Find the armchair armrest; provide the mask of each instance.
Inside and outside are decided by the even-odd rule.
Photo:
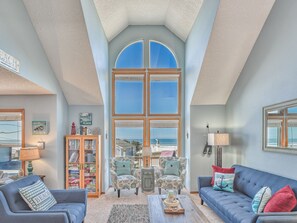
[[[155,168],[154,172],[155,170],[155,179],[157,180],[162,176],[164,175],[164,170],[157,167],[158,168]]]
[[[141,178],[141,169],[135,169],[132,171],[132,175],[138,179],[140,180]]]
[[[87,204],[87,190],[83,189],[77,189],[73,190],[50,190],[57,202],[58,203],[82,203]]]
[[[294,212],[277,212],[263,213],[259,213],[258,216],[256,223],[284,223],[282,222],[291,223],[296,223],[297,221],[297,213],[296,211]]]
[[[198,177],[198,190],[199,192],[201,188],[204,187],[210,187],[211,185],[211,181],[212,177],[210,176],[205,176],[203,177]]]
[[[185,169],[183,170],[182,171],[180,175],[180,179],[181,177],[183,184],[184,182],[184,181],[186,174],[186,170]]]

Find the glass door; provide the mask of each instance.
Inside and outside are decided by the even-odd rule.
[[[83,170],[84,184],[84,188],[90,193],[96,193],[97,187],[97,178],[98,180],[96,167],[97,165],[97,140],[94,138],[86,138],[88,139],[84,139],[83,143],[84,147],[84,159]]]
[[[68,189],[79,189],[80,187],[80,178],[81,180],[80,173],[80,167],[81,169],[80,162],[80,139],[68,139],[68,143],[67,141],[68,147]]]

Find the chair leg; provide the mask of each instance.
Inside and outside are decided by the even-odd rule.
[[[160,195],[161,193],[161,188],[158,188],[159,192]]]
[[[136,188],[136,193],[134,194],[138,195],[138,189],[140,188]]]
[[[117,190],[118,194],[118,198],[120,198],[120,189]]]
[[[116,188],[114,188],[114,193],[116,190]]]
[[[204,203],[204,202],[201,198],[201,205],[205,204]]]
[[[181,190],[181,189],[178,189],[178,193],[180,196]]]

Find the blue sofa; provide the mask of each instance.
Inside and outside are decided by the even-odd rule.
[[[0,187],[0,222],[11,223],[82,223],[86,215],[87,199],[87,194],[86,190],[51,190],[51,192],[55,198],[58,203],[47,211],[32,211],[22,198],[19,193],[19,188],[25,187],[34,183],[41,178],[37,176],[33,175],[15,181]]]
[[[223,219],[225,223],[281,223],[297,223],[297,205],[292,212],[276,213],[263,213],[257,214],[253,213],[251,205],[254,195],[264,186],[269,186],[274,193],[286,185],[290,185],[297,196],[297,181],[265,172],[246,167],[239,165],[234,165],[235,170],[234,193],[213,190],[211,183],[211,177],[198,177],[198,184],[199,194],[201,198],[201,205],[204,202],[212,209]]]

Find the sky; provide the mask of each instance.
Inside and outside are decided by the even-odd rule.
[[[117,114],[143,114],[143,81],[133,81],[117,80],[115,84],[116,90],[115,94],[116,94],[115,110]],[[171,113],[175,114],[178,113],[178,84],[177,80],[167,81],[151,81],[150,86],[150,101],[151,103],[150,110],[152,114],[162,114]],[[144,68],[143,57],[143,42],[140,41],[130,45],[122,51],[116,63],[116,68]],[[173,54],[167,47],[159,43],[151,41],[150,44],[150,68],[177,68],[177,63]],[[122,127],[116,129],[116,137],[123,139],[142,139],[143,130],[140,128],[127,128]],[[159,138],[160,139],[177,139],[177,128],[156,128],[151,130],[151,139]]]

